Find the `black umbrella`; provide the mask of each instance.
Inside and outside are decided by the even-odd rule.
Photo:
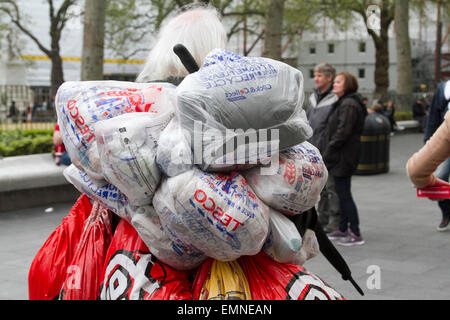
[[[345,260],[331,242],[323,230],[321,225],[318,220],[316,209],[314,207],[302,214],[290,217],[295,224],[302,238],[307,228],[315,232],[320,248],[321,252],[325,257],[342,276],[343,280],[349,280],[358,292],[362,295],[365,293],[362,290],[352,277],[351,272]]]

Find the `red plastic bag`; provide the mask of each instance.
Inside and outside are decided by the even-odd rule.
[[[262,251],[258,255],[242,257],[238,260],[243,269],[250,287],[252,299],[257,300],[341,300],[345,299],[342,295],[332,288],[324,281],[301,266],[290,263],[280,263],[273,260]]]
[[[85,222],[92,210],[92,205],[88,197],[83,193],[78,199],[71,209],[68,215],[63,219],[61,223],[50,235],[37,253],[31,264],[28,277],[29,295],[29,300],[48,300],[57,298],[60,292],[63,283],[66,277],[67,266],[69,266],[78,244],[84,227]]]
[[[102,281],[102,271],[108,248],[112,238],[111,221],[113,213],[96,201],[93,206],[91,213],[85,224],[83,233],[80,240],[76,251],[70,264],[67,268],[67,276],[63,284],[60,295],[60,299],[65,300],[94,300],[98,298]]]
[[[145,244],[132,226],[122,219],[116,229],[111,243],[107,255],[103,270],[103,281],[101,287],[100,299],[105,300],[117,300],[121,299],[130,300],[192,300],[191,285],[188,279],[189,271],[179,271],[167,265],[156,259],[150,252]]]

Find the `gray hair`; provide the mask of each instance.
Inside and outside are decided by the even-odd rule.
[[[146,82],[158,80],[165,80],[170,77],[186,77],[187,71],[173,51],[173,47],[179,43],[184,45],[192,55],[199,66],[203,65],[203,60],[211,50],[218,48],[225,48],[227,41],[227,37],[225,29],[220,20],[219,12],[214,8],[210,6],[192,7],[169,20],[162,27],[158,35],[156,43],[150,52],[146,61],[144,68],[137,78],[136,82]]]
[[[336,75],[336,70],[331,64],[325,63],[321,63],[317,65],[316,65],[314,69],[314,72],[317,72],[325,74],[325,76],[329,77],[331,74],[333,78],[334,79]]]

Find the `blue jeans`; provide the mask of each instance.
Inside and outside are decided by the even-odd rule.
[[[350,229],[356,236],[360,236],[359,224],[359,220],[357,208],[352,196],[351,191],[351,176],[345,177],[340,177],[334,176],[335,184],[335,190],[339,198],[340,216],[339,230],[342,232],[346,232],[350,224]]]
[[[67,166],[71,165],[71,160],[69,156],[67,151],[65,151],[62,156],[61,161],[62,164]]]
[[[435,176],[443,180],[448,182],[449,181],[450,171],[450,158],[448,158],[448,159],[441,163],[435,171]],[[443,217],[450,215],[450,199],[445,199],[447,200],[440,201],[438,202],[438,206],[439,206],[442,212]]]

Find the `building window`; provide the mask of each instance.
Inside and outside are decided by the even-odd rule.
[[[365,77],[365,69],[361,68],[359,69],[358,70],[358,76],[360,79],[364,79]]]
[[[329,43],[328,46],[328,53],[333,54],[335,49],[334,44],[335,43]]]
[[[309,50],[310,54],[315,54],[316,53],[316,49],[315,45],[310,45]]]
[[[313,79],[314,77],[314,69],[310,69],[309,71],[309,75],[310,79]]]
[[[362,53],[366,52],[366,43],[364,42],[360,42],[359,45],[359,52],[363,52]]]

